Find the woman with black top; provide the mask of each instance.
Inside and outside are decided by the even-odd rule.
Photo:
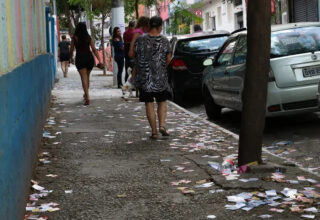
[[[119,27],[116,27],[113,29],[112,42],[114,49],[114,58],[117,64],[118,70],[117,78],[118,88],[121,88],[122,84],[122,74],[124,66],[124,44],[121,35],[121,31]]]
[[[94,64],[94,58],[91,52],[93,52],[99,62],[99,67],[103,66],[102,62],[96,49],[93,40],[88,33],[86,25],[84,22],[80,22],[76,27],[74,34],[72,38],[70,50],[70,54],[72,63],[73,63],[73,56],[74,46],[76,49],[76,60],[75,64],[77,69],[80,74],[83,88],[84,92],[84,96],[85,101],[84,105],[90,105],[89,92],[90,74],[93,68]],[[91,51],[90,49],[91,46]]]
[[[68,42],[65,35],[62,35],[62,39],[60,43],[58,45],[58,56],[61,63],[61,68],[65,78],[66,77],[67,77],[69,61],[70,60],[70,56],[69,52],[70,42]]]

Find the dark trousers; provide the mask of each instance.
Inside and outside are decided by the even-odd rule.
[[[119,57],[116,57],[115,60],[117,64],[118,70],[117,79],[118,87],[122,86],[123,85],[122,82],[122,74],[124,66],[124,58],[122,57],[123,58]]]

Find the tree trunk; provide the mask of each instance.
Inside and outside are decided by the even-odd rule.
[[[241,126],[240,134],[238,162],[239,166],[255,161],[262,163],[261,155],[262,151],[262,141],[265,122],[268,76],[270,69],[270,49],[271,27],[271,6],[270,1],[256,1],[252,0],[248,2],[248,15],[247,19],[248,23],[247,48],[248,53],[247,56],[246,68],[247,68],[242,99],[243,103]]]
[[[92,5],[91,3],[90,10],[90,14],[91,14],[89,18],[90,18],[89,21],[91,36],[91,38],[95,40],[95,34],[93,22],[92,9]]]
[[[76,25],[80,22],[78,22],[79,20],[79,16],[74,13],[76,12],[72,11],[71,12],[71,17],[75,26],[78,26]]]
[[[71,37],[73,34],[73,26],[71,20],[70,9],[69,4],[67,4],[65,13],[67,18],[68,24],[68,28],[69,36]]]
[[[139,0],[135,0],[135,7],[136,19],[140,18],[139,17]]]
[[[275,23],[276,21],[276,24],[281,24],[281,13],[280,2],[276,1],[274,2],[275,6],[275,9],[276,19]]]
[[[101,20],[102,26],[101,40],[102,50],[102,55],[103,53],[102,57],[104,66],[103,70],[103,74],[105,77],[106,73],[106,63],[105,52],[104,37],[104,28],[106,15],[104,14],[102,14],[102,22]]]

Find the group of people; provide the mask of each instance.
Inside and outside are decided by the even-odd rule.
[[[132,74],[131,78],[140,93],[139,100],[145,103],[146,113],[151,129],[151,134],[150,138],[154,140],[158,139],[158,131],[164,136],[169,136],[166,126],[167,108],[166,100],[170,97],[170,88],[167,73],[167,66],[171,60],[171,53],[170,44],[167,38],[161,34],[162,30],[162,17],[155,16],[150,19],[146,17],[139,17],[136,26],[134,21],[130,22],[128,30],[124,34],[124,41],[122,38],[122,34],[119,27],[114,27],[112,35],[112,44],[114,48],[114,58],[117,63],[118,69],[117,79],[119,89],[122,85],[122,72],[125,65],[126,71],[125,81],[128,79],[128,67],[132,67]],[[100,67],[104,67],[102,63],[93,41],[87,31],[86,23],[79,23],[76,27],[74,34],[71,41],[70,50],[70,59],[73,63],[73,55],[74,47],[76,50],[76,59],[75,64],[81,78],[84,94],[85,106],[90,104],[89,94],[90,73],[94,65],[94,59],[93,54],[97,57]],[[66,59],[63,54],[63,42],[59,47],[59,54],[61,61]],[[159,124],[159,128],[157,128],[154,100],[158,103],[157,112]]]
[[[116,27],[113,29],[112,42],[114,49],[114,57],[117,64],[118,69],[117,78],[118,88],[122,88],[122,78],[123,68],[125,68],[125,81],[127,81],[129,75],[128,70],[129,66],[133,70],[133,74],[135,74],[134,61],[134,46],[137,38],[148,32],[149,26],[149,18],[147,17],[143,16],[138,19],[136,26],[134,21],[130,21],[127,29],[124,33],[122,39],[122,34],[120,28]]]

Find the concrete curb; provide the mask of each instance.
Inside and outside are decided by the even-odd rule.
[[[239,140],[239,135],[236,134],[206,119],[200,117],[196,114],[191,112],[184,108],[171,101],[168,101],[170,104],[188,114],[194,118],[196,118],[209,125],[225,133],[230,135],[236,139],[237,140]],[[320,178],[320,174],[313,172],[303,167],[297,163],[293,163],[296,167],[303,171],[311,174],[316,176]],[[284,157],[279,156],[275,154],[274,154],[266,149],[262,148],[262,151],[277,158],[281,159],[285,161],[288,161],[288,159]]]

